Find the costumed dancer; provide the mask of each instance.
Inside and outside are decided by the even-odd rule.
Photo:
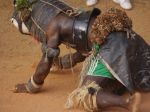
[[[91,33],[91,40],[93,43],[93,47],[92,54],[85,60],[81,74],[80,82],[78,88],[73,91],[69,96],[67,103],[67,108],[81,107],[90,112],[100,111],[104,108],[113,106],[117,106],[122,107],[128,109],[131,101],[133,104],[132,112],[137,112],[138,106],[140,99],[140,95],[137,91],[150,91],[150,66],[149,60],[150,54],[150,48],[148,44],[137,34],[132,30],[132,23],[131,19],[127,16],[125,12],[118,9],[111,9],[97,17],[93,25]],[[134,98],[132,99],[131,97],[125,98],[114,93],[114,90],[118,90],[125,87],[127,89],[128,93],[133,94]],[[136,101],[134,103],[132,101]]]

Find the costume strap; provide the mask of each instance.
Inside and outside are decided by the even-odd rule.
[[[40,85],[36,84],[33,78],[33,76],[32,76],[26,85],[26,88],[29,93],[35,93],[39,92],[42,86],[43,85]]]

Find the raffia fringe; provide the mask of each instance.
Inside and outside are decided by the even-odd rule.
[[[98,92],[100,88],[99,85],[98,85],[94,82],[88,82],[87,84],[79,88],[79,87],[72,92],[69,96],[67,102],[65,106],[67,109],[74,108],[79,107],[77,108],[82,108],[89,112],[95,112],[97,109],[96,98],[97,92]],[[96,89],[96,91],[94,95],[89,94],[88,88],[90,88],[91,87],[95,89]]]
[[[87,57],[83,63],[82,69],[80,73],[79,78],[80,81],[78,85],[78,88],[81,87],[82,84],[88,70],[89,69],[91,60],[94,56],[92,53],[89,57]]]

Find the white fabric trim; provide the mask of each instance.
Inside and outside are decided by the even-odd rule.
[[[101,58],[103,62],[107,68],[117,80],[121,82],[124,86],[126,86],[121,80],[118,76],[108,64],[103,58]]]
[[[31,93],[32,93],[30,89],[28,88],[27,83],[25,86],[28,92]]]
[[[38,85],[34,82],[33,77],[32,75],[31,77],[31,82],[33,86],[33,87],[37,88],[41,88],[42,86],[43,85]]]

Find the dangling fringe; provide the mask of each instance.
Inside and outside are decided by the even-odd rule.
[[[97,111],[97,107],[96,98],[97,93],[100,89],[99,85],[98,85],[94,82],[88,81],[90,82],[88,82],[83,86],[74,90],[69,96],[66,104],[65,107],[68,109],[75,107],[83,108],[84,109],[89,112],[93,112]],[[96,90],[94,94],[92,96],[89,92],[89,88],[92,88]]]
[[[83,81],[86,75],[91,63],[91,59],[95,56],[92,54],[88,57],[87,57],[83,63],[82,69],[80,73],[79,78],[80,82],[79,83],[78,88],[82,86]]]

